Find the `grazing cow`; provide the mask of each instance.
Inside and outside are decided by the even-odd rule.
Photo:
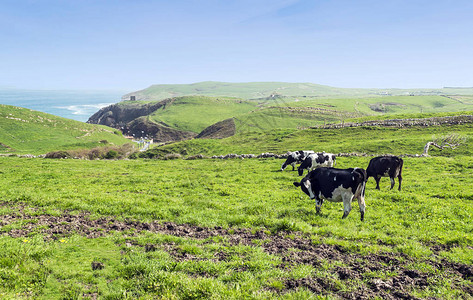
[[[390,177],[391,183],[391,189],[393,189],[395,183],[394,178],[398,176],[399,186],[398,190],[401,191],[402,173],[403,161],[401,158],[394,156],[380,156],[374,158],[370,160],[369,164],[366,170],[368,178],[373,177],[376,181],[376,189],[380,190],[379,184],[381,177]]]
[[[346,218],[351,210],[351,203],[354,198],[358,199],[361,217],[361,221],[364,221],[365,205],[364,199],[365,191],[365,186],[367,179],[366,171],[361,168],[338,169],[334,168],[321,167],[310,172],[299,182],[292,183],[297,187],[300,186],[303,192],[307,194],[310,198],[316,200],[316,209],[318,214],[325,199],[332,202],[343,202],[344,208],[344,213],[342,218]]]
[[[289,152],[288,151],[288,155],[286,161],[282,164],[281,169],[282,172],[288,165],[291,165],[294,172],[296,163],[302,163],[306,157],[310,154],[314,153],[314,151],[307,151],[299,150],[301,151]]]
[[[322,152],[323,153],[316,153],[308,155],[302,163],[298,168],[299,177],[300,176],[302,176],[305,169],[307,169],[309,172],[319,167],[332,167],[335,165],[336,161],[336,157],[334,154]]]

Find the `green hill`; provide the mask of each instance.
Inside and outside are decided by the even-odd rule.
[[[149,120],[175,129],[195,132],[199,133],[207,127],[222,120],[247,113],[257,108],[255,102],[246,101],[239,99],[224,97],[192,96],[175,98],[162,109],[158,109],[151,114]]]
[[[127,94],[122,97],[123,100],[129,100],[132,95],[137,100],[155,101],[175,97],[194,95],[214,96],[221,97],[225,96],[246,99],[258,99],[268,97],[272,95],[290,96],[321,97],[365,97],[415,95],[473,95],[473,88],[454,88],[428,89],[424,88],[418,89],[372,89],[350,88],[340,88],[310,83],[265,82],[256,82],[236,83],[209,81],[190,84],[165,84],[153,85],[145,89]]]
[[[50,151],[61,150],[85,148],[91,148],[106,145],[121,145],[128,142],[119,131],[105,126],[88,124],[28,109],[0,104],[0,153],[39,154],[43,154]]]
[[[346,89],[308,83],[259,82],[244,83],[202,82],[192,84],[154,85],[146,89],[125,95],[120,103],[103,109],[89,119],[89,123],[106,125],[123,130],[126,134],[138,136],[149,136],[160,142],[168,142],[191,138],[215,123],[231,119],[236,134],[257,131],[304,128],[326,124],[348,122],[355,118],[382,118],[386,116],[397,119],[396,115],[470,111],[473,110],[473,88],[413,89]]]
[[[237,135],[219,140],[201,140],[197,139],[179,142],[172,144],[154,148],[145,153],[141,154],[141,157],[148,157],[161,156],[171,153],[178,153],[184,155],[191,156],[200,154],[208,156],[219,155],[225,155],[230,153],[245,154],[257,154],[268,152],[279,154],[286,153],[287,151],[304,150],[324,151],[334,153],[347,153],[390,154],[398,155],[405,154],[422,154],[425,144],[435,138],[455,134],[466,138],[466,143],[457,149],[446,149],[441,151],[433,147],[428,154],[434,156],[473,155],[473,124],[464,125],[398,128],[368,127],[350,127],[339,129],[324,129],[314,128],[303,130],[285,130],[267,131],[262,134],[254,132],[243,135]]]

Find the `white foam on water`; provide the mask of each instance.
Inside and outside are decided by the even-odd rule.
[[[89,104],[79,105],[59,106],[54,106],[54,108],[61,109],[65,109],[70,111],[75,115],[90,115],[94,113],[98,110],[104,107],[114,104],[115,103],[100,103],[96,104]]]

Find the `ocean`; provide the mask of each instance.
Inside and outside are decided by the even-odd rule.
[[[121,101],[121,96],[127,93],[127,91],[90,91],[46,90],[32,90],[10,89],[0,89],[0,104],[12,105],[31,109],[70,119],[86,122],[88,118],[101,108]]]

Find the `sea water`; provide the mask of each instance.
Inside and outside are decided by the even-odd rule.
[[[4,104],[27,108],[47,113],[66,118],[85,122],[96,112],[101,108],[121,101],[121,96],[127,93],[127,91],[78,91],[56,90],[32,90],[10,89],[0,89],[0,104]]]

